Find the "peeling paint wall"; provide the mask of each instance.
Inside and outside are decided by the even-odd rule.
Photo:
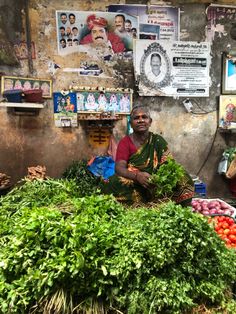
[[[215,197],[230,195],[226,180],[217,173],[217,167],[223,151],[228,145],[235,146],[234,133],[222,134],[217,130],[218,112],[218,98],[220,94],[221,76],[221,62],[222,52],[235,48],[236,42],[230,38],[231,21],[223,21],[222,24],[216,25],[214,31],[208,39],[212,44],[211,88],[209,98],[190,98],[196,109],[202,108],[207,114],[193,114],[187,113],[182,103],[184,98],[175,99],[168,97],[139,97],[135,91],[134,97],[135,103],[142,103],[150,107],[153,120],[151,130],[162,134],[169,143],[170,149],[178,161],[182,163],[191,174],[197,174],[207,184],[208,196]],[[17,116],[9,112],[4,108],[0,108],[0,123],[1,127],[0,140],[1,145],[0,158],[0,172],[6,173],[11,176],[14,183],[26,175],[28,166],[45,165],[47,169],[47,175],[54,177],[59,177],[65,169],[73,160],[77,160],[106,152],[107,148],[103,146],[95,148],[90,145],[88,139],[88,132],[81,122],[76,129],[63,129],[54,127],[53,112],[53,103],[51,99],[46,101],[46,107],[40,111],[38,116]],[[57,52],[55,10],[77,10],[104,11],[107,5],[113,3],[109,1],[81,1],[31,0],[29,10],[31,27],[31,38],[36,44],[36,58],[33,62],[33,74],[29,74],[28,60],[20,60],[20,67],[0,67],[0,71],[10,75],[26,76],[42,78],[53,78],[53,91],[59,91],[67,88],[73,82],[79,85],[111,87],[117,87],[121,84],[136,89],[132,72],[125,83],[123,78],[111,80],[86,77],[81,79],[76,73],[67,73],[58,69],[52,77],[48,68],[49,62],[54,62],[64,68],[67,63],[67,58],[70,58],[70,66],[75,68],[79,64],[81,56],[74,54],[66,57],[58,56]],[[206,4],[187,4],[180,1],[173,1],[181,10],[181,16],[180,39],[184,41],[206,41]],[[114,137],[118,140],[126,133],[127,120],[117,121],[113,130]],[[24,10],[18,5],[18,14],[21,18],[18,32],[24,41],[25,37]],[[10,32],[16,31],[13,17]],[[140,0],[135,3],[142,3]]]

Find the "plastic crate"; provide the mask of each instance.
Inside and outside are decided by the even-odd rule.
[[[43,93],[42,89],[33,89],[25,91],[24,92],[24,98],[25,102],[31,102],[42,103],[43,101],[42,93]]]
[[[206,196],[206,184],[202,182],[198,183],[194,183],[195,193],[196,194],[202,196]]]
[[[13,102],[18,103],[22,102],[23,91],[20,89],[16,89],[18,90],[7,90],[3,92],[3,97],[7,99],[8,102]]]

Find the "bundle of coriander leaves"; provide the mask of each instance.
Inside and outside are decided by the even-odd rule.
[[[171,198],[175,189],[177,185],[185,175],[185,171],[182,165],[178,164],[173,158],[168,158],[165,163],[164,163],[158,168],[157,172],[152,174],[150,178],[150,183],[152,183],[154,187],[154,193],[156,197],[161,198]]]
[[[101,178],[95,176],[88,170],[87,163],[89,163],[85,160],[80,160],[78,161],[73,161],[65,170],[62,175],[63,178],[71,180],[72,179],[76,181],[77,187],[80,192],[81,196],[91,195],[101,188],[102,182],[101,183]]]
[[[0,239],[1,243],[0,256],[0,314],[51,313],[57,314],[104,313],[150,314],[159,313],[189,313],[195,308],[203,304],[215,309],[214,313],[236,313],[235,299],[232,294],[232,288],[236,278],[236,255],[234,250],[227,249],[205,217],[191,212],[190,208],[183,208],[170,202],[158,207],[129,209],[125,208],[111,196],[97,195],[79,197],[73,180],[52,180],[47,181],[28,182],[21,188],[13,190],[6,196],[0,198]]]

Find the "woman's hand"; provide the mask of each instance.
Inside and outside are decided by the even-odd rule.
[[[151,175],[149,173],[145,172],[140,172],[140,171],[136,173],[136,181],[141,185],[146,188],[148,188],[150,184],[149,179]]]
[[[121,176],[134,181],[146,188],[148,188],[150,185],[149,179],[151,175],[149,173],[145,172],[137,171],[138,172],[129,171],[127,168],[127,162],[122,160],[121,160],[117,162],[116,163],[116,171],[117,175]]]

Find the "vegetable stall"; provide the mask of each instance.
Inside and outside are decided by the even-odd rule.
[[[221,222],[219,230],[223,229],[223,222],[219,218],[206,216],[189,207],[182,207],[170,201],[141,207],[126,207],[116,201],[113,196],[102,195],[94,178],[90,176],[83,163],[78,163],[65,172],[62,179],[47,178],[30,180],[26,178],[15,187],[6,195],[0,198],[1,213],[0,228],[1,235],[0,264],[0,314],[37,313],[125,313],[129,314],[168,313],[236,313],[235,291],[236,269],[236,255],[234,246],[229,247],[216,230]],[[235,232],[235,220],[229,217],[228,224]],[[83,173],[82,177],[77,173]]]

